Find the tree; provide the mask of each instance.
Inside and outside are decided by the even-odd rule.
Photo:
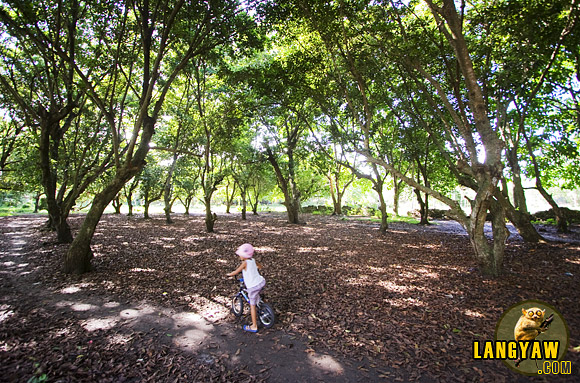
[[[426,0],[430,14],[420,11],[412,13],[413,2],[409,8],[380,3],[347,5],[342,3],[324,4],[297,1],[279,7],[295,17],[304,20],[310,29],[321,37],[319,46],[325,51],[330,70],[326,79],[335,83],[340,97],[358,131],[359,141],[353,132],[342,131],[341,135],[352,141],[354,149],[372,164],[382,167],[415,188],[431,195],[449,206],[455,217],[467,231],[482,273],[497,276],[501,270],[507,233],[504,221],[504,210],[494,202],[494,192],[503,170],[502,153],[503,143],[488,117],[488,111],[470,55],[468,43],[463,32],[463,14],[458,13],[452,0],[444,0],[440,3]],[[440,118],[454,156],[458,161],[454,169],[459,178],[477,191],[471,203],[471,215],[466,215],[458,202],[406,176],[395,166],[377,155],[373,145],[380,136],[376,129],[377,115],[383,111],[380,95],[380,74],[385,68],[395,65],[405,70],[400,74],[414,81],[421,91],[417,96],[424,97]],[[493,243],[491,246],[483,232],[488,211],[492,211]],[[417,23],[420,28],[413,30],[410,25]],[[441,69],[446,76],[440,76]],[[480,154],[485,152],[485,160]]]
[[[87,131],[89,125],[99,126],[102,116],[94,115],[82,116],[92,109],[86,97],[86,87],[78,87],[78,78],[74,68],[78,65],[90,65],[91,58],[98,54],[88,42],[93,34],[104,33],[103,29],[95,29],[103,23],[92,23],[92,14],[86,17],[88,6],[73,0],[61,2],[7,2],[0,7],[0,21],[2,29],[2,74],[0,78],[0,86],[17,111],[12,117],[20,125],[25,125],[31,128],[36,139],[39,152],[39,164],[49,217],[49,225],[56,230],[59,242],[72,242],[72,236],[67,218],[76,201],[89,185],[103,174],[108,166],[108,156],[101,153],[103,146],[107,145],[107,138],[100,135],[98,130],[91,132]],[[77,55],[80,46],[85,47],[84,55]]]
[[[217,74],[216,68],[203,61],[196,61],[194,66],[195,82],[195,96],[198,115],[198,152],[202,153],[199,160],[200,170],[200,182],[203,193],[203,201],[206,213],[205,222],[207,232],[213,232],[217,216],[212,210],[211,204],[213,195],[227,175],[228,162],[227,153],[232,142],[236,140],[239,134],[242,123],[243,117],[235,94]]]
[[[136,0],[123,9],[123,17],[116,17],[109,22],[115,27],[117,45],[110,46],[115,70],[109,80],[113,91],[101,93],[94,85],[98,81],[80,68],[76,68],[76,73],[82,78],[93,100],[107,117],[112,132],[115,169],[115,176],[95,197],[87,215],[65,258],[65,273],[82,273],[91,269],[90,243],[96,227],[105,208],[123,186],[143,168],[155,127],[167,95],[175,80],[193,58],[200,58],[212,51],[215,47],[232,41],[253,25],[252,21],[241,12],[236,1],[220,0],[208,3],[200,2]],[[122,121],[117,111],[127,107],[125,98],[121,96],[120,106],[116,108],[112,98],[107,102],[107,96],[118,95],[114,85],[122,76],[133,76],[129,80],[135,101],[133,128],[127,142],[121,142],[117,124]],[[138,50],[140,60],[131,59]]]
[[[199,189],[199,179],[200,175],[197,166],[193,159],[197,157],[185,156],[179,159],[175,170],[174,191],[178,199],[185,208],[185,214],[189,216],[191,206]]]
[[[343,199],[348,187],[355,181],[355,176],[344,164],[348,162],[347,156],[338,145],[330,143],[321,147],[313,146],[312,150],[315,154],[312,160],[319,172],[325,176],[328,181],[328,186],[330,195],[333,202],[333,211],[332,215],[342,215],[342,207]],[[356,164],[352,166],[356,169]]]
[[[551,84],[555,78],[557,82],[565,82],[567,61],[565,51],[567,45],[574,44],[573,30],[578,18],[578,8],[574,1],[556,1],[547,6],[543,2],[531,1],[502,1],[492,4],[482,1],[474,15],[474,22],[467,27],[482,43],[475,46],[474,53],[481,77],[486,102],[495,113],[496,124],[506,144],[505,156],[513,188],[513,205],[508,201],[504,201],[508,195],[505,184],[503,196],[497,192],[496,197],[503,205],[509,218],[517,227],[524,239],[537,242],[542,239],[531,225],[524,192],[521,163],[530,159],[534,162],[534,153],[526,151],[528,147],[526,138],[535,135],[528,121],[533,114],[543,108],[550,108],[552,103],[544,95],[555,95],[555,86]],[[557,213],[559,230],[566,230],[566,220],[556,203],[543,187],[541,180],[537,180],[537,188]]]
[[[276,178],[273,172],[272,168],[268,162],[260,160],[259,162],[255,163],[255,169],[250,175],[249,181],[248,200],[252,210],[253,215],[258,215],[258,209],[262,197],[276,188]]]
[[[176,91],[169,93],[167,105],[167,113],[174,118],[165,123],[161,128],[162,131],[156,135],[156,144],[161,145],[155,149],[166,151],[172,153],[163,189],[164,211],[167,223],[173,223],[171,216],[171,209],[177,197],[173,194],[174,184],[174,174],[180,155],[184,154],[187,143],[187,137],[192,134],[193,126],[192,116],[194,100],[193,96],[192,85],[190,76],[182,76],[176,82],[175,87]],[[190,152],[186,155],[192,155]]]
[[[230,162],[231,164],[231,174],[238,188],[241,199],[241,212],[242,220],[247,220],[247,206],[251,187],[255,186],[255,182],[260,182],[260,171],[263,167],[265,160],[260,152],[259,152],[251,146],[251,142],[254,131],[248,130],[245,136],[244,135],[234,144]],[[253,211],[257,215],[257,207]]]
[[[133,216],[133,196],[139,184],[139,173],[133,178],[131,182],[123,186],[123,192],[128,208],[128,216]]]
[[[139,175],[140,196],[143,200],[144,210],[144,219],[150,219],[149,212],[150,205],[154,202],[160,200],[163,195],[166,182],[167,176],[164,177],[165,170],[161,167],[159,163],[149,156],[148,159],[152,159],[148,163],[142,170]]]
[[[280,189],[284,196],[284,205],[286,208],[289,223],[296,224],[300,224],[301,194],[297,179],[297,172],[298,160],[295,155],[298,148],[298,144],[305,129],[297,115],[290,112],[291,113],[285,113],[267,122],[271,133],[270,137],[275,140],[272,144],[265,142],[265,149],[266,155],[276,175],[277,182]]]

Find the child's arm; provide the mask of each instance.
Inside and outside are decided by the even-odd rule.
[[[234,276],[238,274],[243,270],[246,268],[246,261],[242,261],[241,265],[234,271],[230,273],[227,274],[227,276]]]
[[[263,269],[263,268],[262,264],[257,261],[256,260],[256,265],[259,270]]]

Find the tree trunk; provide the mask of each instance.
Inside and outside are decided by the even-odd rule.
[[[393,182],[394,190],[393,188],[394,194],[393,198],[394,206],[394,215],[399,216],[400,195],[402,191],[401,183],[396,176],[393,176]]]
[[[250,195],[249,201],[252,211],[253,215],[258,215],[258,211],[257,213],[259,202],[259,195],[258,191],[255,191],[255,199],[253,200]]]
[[[79,231],[67,252],[63,264],[63,272],[73,274],[81,274],[92,270],[91,261],[93,256],[90,246],[95,230],[104,211],[113,198],[117,195],[127,181],[131,179],[139,170],[139,168],[133,168],[128,166],[120,169],[115,178],[103,190],[94,197],[91,207],[84,220]]]
[[[173,222],[171,215],[172,206],[171,193],[166,191],[164,194],[164,212],[167,224],[172,224]]]
[[[37,192],[34,199],[34,214],[38,213],[40,209],[40,201],[42,194],[41,192]]]
[[[279,186],[284,195],[285,200],[284,204],[287,210],[288,222],[292,224],[299,224],[300,220],[299,216],[301,205],[300,198],[300,194],[294,181],[294,162],[292,152],[289,148],[288,153],[289,160],[288,164],[289,174],[287,180],[283,175],[278,163],[271,150],[268,147],[267,152],[269,161],[274,168]]]
[[[532,224],[529,213],[518,210],[510,203],[508,199],[502,191],[496,188],[495,197],[504,210],[509,221],[514,225],[526,243],[536,243],[544,241],[544,238],[540,235]]]
[[[299,213],[300,215],[301,203],[300,198],[301,194],[296,183],[295,178],[295,167],[294,154],[293,152],[294,146],[289,146],[288,153],[288,183],[290,188],[291,195],[289,195],[290,199],[290,206],[288,210],[289,222],[293,224],[299,224],[300,220]]]
[[[415,195],[416,193],[418,204],[419,202],[420,210],[419,208],[420,214],[420,225],[428,225],[430,224],[428,218],[428,205],[427,201],[428,195],[426,195],[426,199],[424,201],[422,197],[420,190],[416,189],[414,189]]]
[[[292,224],[299,224],[300,222],[300,200],[298,199],[294,199],[290,197],[286,197],[284,205],[286,206],[288,218],[288,222]]]
[[[542,185],[541,183],[537,183],[537,189],[548,203],[549,203],[556,217],[557,225],[557,231],[561,233],[569,233],[568,220],[564,212],[558,205],[553,198]]]
[[[152,202],[147,199],[145,199],[144,204],[144,219],[151,219],[149,215],[149,209],[150,205]]]
[[[374,188],[378,195],[379,199],[379,208],[381,215],[381,221],[380,232],[384,234],[388,229],[388,215],[386,209],[386,203],[383,194],[383,182],[379,182],[375,184]]]
[[[121,212],[120,210],[122,205],[120,201],[120,197],[118,194],[112,201],[112,205],[115,211],[115,214],[121,214]]]
[[[231,203],[229,193],[229,184],[230,183],[226,184],[225,195],[226,193],[226,214],[231,214],[230,211]]]
[[[133,194],[135,190],[139,184],[139,181],[136,177],[127,188],[126,186],[123,187],[124,191],[125,199],[128,206],[128,216],[133,216]]]
[[[483,275],[495,277],[499,276],[502,270],[505,245],[508,233],[505,224],[505,217],[504,212],[500,205],[492,202],[492,192],[495,187],[492,181],[492,177],[480,177],[480,187],[476,196],[472,203],[472,210],[471,215],[466,221],[465,227],[469,235],[470,241],[474,249],[476,259]],[[493,237],[491,246],[485,234],[485,226],[488,209],[492,212]]]
[[[380,201],[380,205],[379,208],[381,215],[381,224],[380,229],[379,229],[382,234],[386,233],[388,229],[388,215],[386,209],[386,204],[384,199],[381,194],[379,197]]]
[[[190,209],[191,203],[193,199],[194,198],[187,197],[185,200],[184,204],[183,202],[185,209],[185,215],[190,215]]]
[[[333,210],[333,215],[342,215],[342,195],[339,191],[339,193],[337,193],[336,200],[333,200],[333,205],[334,212]]]
[[[568,232],[568,222],[566,217],[564,213],[557,204],[556,202],[543,186],[540,169],[532,146],[529,139],[524,132],[524,137],[526,141],[526,146],[533,163],[537,189],[548,203],[549,203],[553,210],[557,220],[558,232],[562,232],[564,233]]]
[[[59,215],[54,222],[56,226],[57,235],[57,239],[59,243],[71,243],[73,239],[71,230],[66,217]]]
[[[214,228],[215,222],[217,219],[217,215],[211,211],[211,202],[212,194],[208,194],[204,199],[206,213],[205,222],[206,226],[206,230],[209,234],[210,233],[214,232]]]
[[[171,209],[173,204],[172,197],[172,182],[173,178],[172,178],[177,161],[179,155],[175,154],[173,158],[172,164],[170,166],[164,187],[163,195],[164,199],[164,210],[166,221],[166,223],[171,224],[174,222],[171,218]]]
[[[246,220],[247,219],[246,215],[247,211],[247,187],[240,187],[240,191],[242,202],[242,212],[241,210],[242,216],[242,220]]]
[[[326,177],[329,179],[330,191],[331,196],[333,204],[333,211],[332,215],[342,215],[342,195],[339,184],[338,179],[339,175],[335,175],[336,181],[333,180],[333,175],[331,174]]]
[[[235,197],[236,191],[236,184],[234,183],[231,194],[231,196],[229,192],[229,181],[227,185],[226,183],[226,214],[230,214],[231,206],[233,205],[233,201]]]
[[[128,205],[128,216],[133,216],[133,208],[132,197],[132,193],[128,193],[126,196],[126,200]]]
[[[71,243],[73,239],[72,233],[68,224],[67,219],[68,213],[63,211],[63,205],[57,201],[56,196],[57,183],[55,171],[51,167],[52,158],[51,151],[51,136],[56,135],[54,132],[59,130],[58,121],[52,124],[47,117],[41,122],[41,131],[39,147],[40,159],[40,168],[42,176],[42,181],[47,203],[47,209],[49,216],[49,220],[52,229],[56,230],[57,234],[57,239],[59,243]],[[57,142],[53,143],[54,146],[58,146],[58,139]],[[55,148],[54,152],[58,152]]]
[[[516,150],[517,152],[517,148],[513,148],[506,151],[506,157],[508,161],[510,167],[512,171],[513,181],[513,190],[512,188],[513,193],[514,203],[515,209],[520,211],[525,214],[529,214],[526,201],[524,189],[522,183],[521,175],[521,171],[518,160]]]

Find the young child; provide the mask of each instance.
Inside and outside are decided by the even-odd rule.
[[[260,292],[265,285],[265,278],[259,274],[258,269],[262,269],[261,265],[253,259],[254,249],[252,245],[248,243],[239,246],[236,252],[242,262],[240,266],[234,271],[226,275],[234,276],[242,272],[245,284],[249,295],[250,302],[252,326],[244,325],[242,330],[254,333],[258,332],[256,305],[258,301]]]

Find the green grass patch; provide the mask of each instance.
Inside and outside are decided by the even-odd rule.
[[[11,216],[21,214],[29,214],[33,213],[33,209],[29,207],[24,207],[4,206],[0,206],[0,216]]]
[[[419,224],[420,222],[421,221],[413,217],[405,216],[389,216],[388,219],[388,223],[395,222],[405,223],[412,224]]]
[[[404,216],[399,216],[389,215],[387,221],[388,224],[393,223],[398,223],[419,224],[420,220],[412,217]],[[381,224],[381,219],[376,217],[345,217],[342,219],[348,219],[360,221],[370,222],[377,223]]]

